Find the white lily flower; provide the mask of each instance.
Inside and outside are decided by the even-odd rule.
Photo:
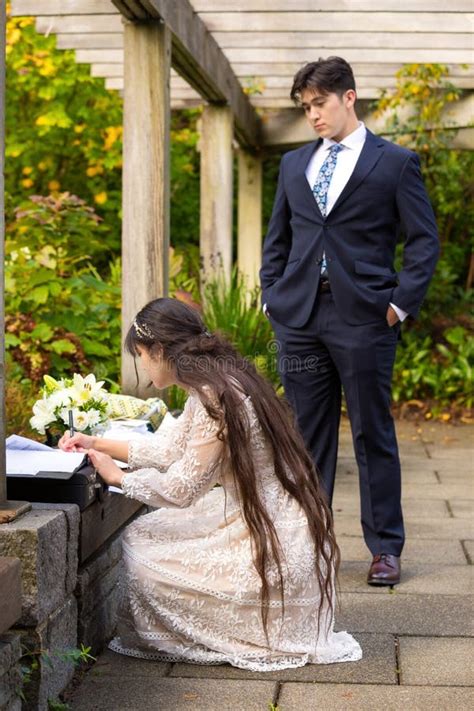
[[[47,425],[53,422],[56,418],[54,413],[54,409],[48,399],[43,399],[37,401],[33,406],[33,417],[29,419],[31,427],[41,434],[45,434],[45,429]]]
[[[76,407],[72,408],[65,408],[60,411],[59,415],[62,420],[65,424],[69,426],[69,413],[72,412],[72,414],[74,429],[81,432],[85,430],[89,427],[89,413],[83,411]]]
[[[74,374],[73,381],[72,390],[74,394],[74,399],[79,405],[87,402],[91,399],[102,399],[103,395],[102,387],[105,381],[96,381],[95,374],[88,374],[85,378],[78,374]]]

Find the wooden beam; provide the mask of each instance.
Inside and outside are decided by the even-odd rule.
[[[151,17],[160,17],[171,30],[173,37],[173,66],[199,94],[209,101],[219,103],[226,103],[231,107],[234,118],[236,135],[241,144],[258,147],[260,126],[259,118],[232,71],[227,58],[217,44],[202,21],[196,14],[189,0],[180,0],[180,2],[169,2],[169,0],[141,0],[142,6],[149,11]]]
[[[313,140],[315,135],[304,116],[301,109],[293,108],[265,111],[263,125],[263,133],[264,145],[266,149],[276,148],[280,150],[298,145]],[[460,129],[460,135],[456,140],[456,145],[462,148],[469,148],[465,141],[473,133],[468,128],[472,122],[472,116],[474,112],[474,95],[470,94],[454,104],[447,107],[445,115],[447,125],[453,125]],[[381,117],[374,119],[370,101],[362,100],[357,103],[357,115],[362,120],[376,133],[383,133],[385,125],[385,118]]]
[[[248,287],[252,289],[258,284],[258,276],[261,265],[262,239],[262,162],[261,155],[251,153],[241,148],[238,153],[238,241],[237,254],[239,271],[245,276]]]
[[[250,3],[246,0],[193,0],[192,4],[195,11],[201,14],[205,21],[205,12],[238,12],[242,13],[255,12],[308,12],[315,11],[315,0],[254,0]],[[41,0],[40,10],[42,15],[73,14],[104,14],[118,12],[110,0]],[[325,11],[342,12],[352,11],[373,13],[374,9],[373,0],[335,0],[318,0],[317,11]],[[427,12],[431,13],[444,12],[447,8],[445,0],[411,0],[409,5],[410,11]],[[38,11],[39,0],[12,0],[12,15],[35,15]],[[400,12],[401,4],[398,0],[379,0],[376,7],[378,12]],[[449,12],[468,12],[472,10],[472,0],[456,0],[455,8],[450,7]],[[136,2],[137,9],[140,4]]]
[[[342,31],[338,32],[301,31],[297,32],[261,32],[255,31],[233,32],[217,32],[212,35],[222,49],[235,48],[310,48],[315,52],[320,50],[327,49],[331,50],[352,48],[417,49],[467,49],[471,50],[473,46],[473,36],[469,33],[451,33],[440,31],[436,33],[418,32],[373,32],[369,26],[363,33]]]
[[[451,49],[386,49],[382,48],[376,49],[358,49],[350,48],[340,52],[348,62],[361,61],[365,62],[434,63],[462,63],[472,61],[472,52],[467,50]],[[313,49],[249,49],[245,50],[246,61],[272,64],[276,62],[297,62],[301,64],[315,60],[319,55],[318,51]],[[226,50],[226,55],[231,62],[239,62],[242,58],[242,50],[230,48]],[[326,51],[325,55],[330,54]]]
[[[107,49],[123,49],[123,32],[119,33],[105,33],[71,34],[56,34],[56,44],[58,49],[92,49],[96,50]]]
[[[170,87],[170,94],[172,99],[189,99],[198,100],[201,104],[203,100],[195,90],[188,86],[175,86],[171,80]],[[112,77],[110,78],[106,78],[105,85],[107,89],[122,90],[124,87],[124,77]]]
[[[123,22],[122,17],[119,13],[106,15],[68,15],[46,16],[40,15],[36,14],[36,30],[41,33],[52,34],[50,33],[64,34],[71,33],[75,34],[88,33],[110,33],[123,31]]]
[[[39,0],[12,0],[12,9],[11,11],[13,16],[24,16],[41,14],[45,16],[50,15],[75,15],[118,14],[118,10],[110,0]]]
[[[91,64],[95,62],[124,64],[124,54],[123,49],[96,50],[90,49],[82,49],[76,51],[76,61],[79,63]]]
[[[229,107],[210,105],[204,108],[201,121],[200,150],[201,154],[200,189],[200,252],[202,263],[202,285],[218,274],[223,275],[226,280],[230,280],[232,265],[232,216],[233,194],[232,184],[233,170],[232,131],[232,113]]]
[[[314,0],[253,0],[249,2],[245,0],[193,0],[193,6],[196,12],[203,14],[207,12],[239,12],[243,13],[263,11],[278,12],[331,11],[345,12],[352,11],[364,11],[372,14],[374,10],[374,0],[318,0],[316,9]],[[410,0],[409,7],[410,11],[437,12],[444,12],[447,8],[446,0]],[[378,0],[376,7],[377,11],[388,11],[399,12],[407,3],[402,3],[398,0]],[[472,10],[472,0],[456,0],[455,6],[448,9],[452,12],[468,12]]]
[[[244,54],[240,59],[232,63],[233,70],[237,77],[258,77],[266,75],[292,77],[298,70],[302,66],[303,62],[299,61],[279,62],[274,62],[270,64],[267,62],[248,62]],[[364,76],[394,76],[397,71],[403,67],[402,63],[393,63],[386,61],[374,63],[368,62],[360,62],[356,60],[351,62],[352,67],[356,78]],[[451,77],[456,76],[469,76],[473,74],[474,70],[474,66],[471,62],[467,62],[467,69],[462,68],[459,64],[447,64]]]
[[[169,221],[169,120],[170,114],[169,81],[171,54],[171,38],[168,28],[160,23],[130,24],[125,25],[125,58],[123,170],[122,298],[122,334],[126,335],[135,315],[148,301],[167,294],[168,282]],[[122,392],[137,393],[133,358],[124,355],[122,362]],[[143,383],[138,391],[138,395],[150,394]]]
[[[290,12],[249,12],[205,13],[205,25],[210,32],[244,31],[251,27],[253,31],[276,31],[280,32],[303,31],[317,27],[318,31],[338,32],[343,31],[353,31],[360,28],[364,33],[370,28],[370,32],[406,32],[408,27],[413,32],[439,32],[441,27],[443,32],[456,32],[465,33],[472,23],[471,13],[447,12],[381,12],[373,11],[368,14],[361,12]]]

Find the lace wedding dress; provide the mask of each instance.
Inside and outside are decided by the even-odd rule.
[[[123,477],[123,494],[160,509],[136,520],[125,531],[123,544],[125,571],[117,637],[108,645],[116,652],[141,658],[209,664],[229,663],[237,667],[254,671],[271,671],[313,663],[352,661],[362,658],[360,646],[347,632],[333,632],[333,621],[327,608],[323,609],[318,632],[319,591],[315,573],[315,556],[305,516],[296,501],[284,491],[274,473],[271,457],[249,397],[241,400],[249,419],[250,436],[248,445],[253,453],[262,498],[275,525],[283,553],[284,609],[283,617],[276,566],[269,566],[267,576],[271,586],[268,621],[269,645],[263,630],[260,603],[260,579],[253,564],[249,531],[240,512],[231,473],[222,466],[212,466],[221,458],[223,444],[217,437],[217,423],[208,415],[196,394],[188,398],[183,414],[178,419],[166,418],[155,436],[130,442],[129,465],[132,470]]]

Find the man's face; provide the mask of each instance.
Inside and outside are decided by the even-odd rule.
[[[335,93],[322,94],[313,89],[306,89],[301,92],[301,104],[310,125],[320,137],[340,141],[353,130],[354,116],[353,108],[355,100],[355,92],[351,90],[346,91],[341,97]]]

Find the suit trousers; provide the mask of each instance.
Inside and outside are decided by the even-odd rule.
[[[333,495],[336,471],[341,404],[341,385],[344,390],[358,468],[361,506],[361,523],[366,544],[373,555],[384,553],[400,556],[404,541],[404,529],[401,505],[401,473],[395,429],[390,409],[391,399],[391,383],[400,324],[389,327],[385,319],[376,322],[354,326],[345,322],[337,312],[331,293],[320,293],[308,323],[300,329],[284,326],[270,317],[279,346],[278,367],[287,398],[295,411],[298,425],[319,472],[320,479],[331,505]]]

